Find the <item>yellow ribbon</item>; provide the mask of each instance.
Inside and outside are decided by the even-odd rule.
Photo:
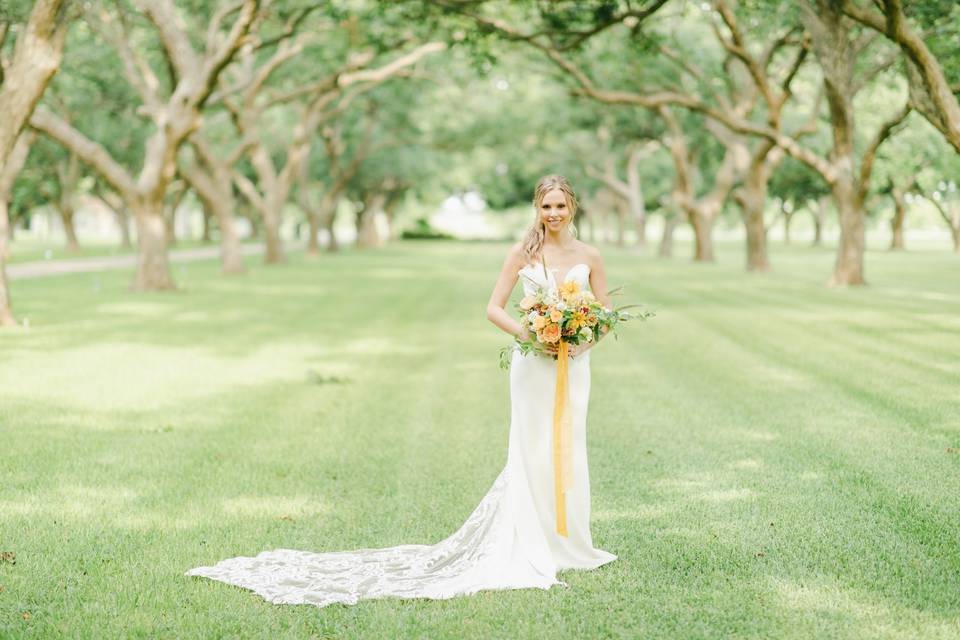
[[[556,514],[556,530],[559,535],[567,537],[566,504],[566,491],[572,486],[572,421],[569,405],[568,370],[568,344],[561,339],[558,346],[557,371],[553,425],[553,453]]]

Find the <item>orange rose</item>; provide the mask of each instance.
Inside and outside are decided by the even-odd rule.
[[[539,334],[539,337],[542,342],[550,344],[557,342],[560,338],[560,326],[556,324],[550,323],[545,326]]]
[[[561,321],[563,317],[563,313],[553,308],[550,312],[550,321],[557,323]]]
[[[534,329],[538,331],[542,329],[547,323],[546,317],[541,315],[537,315],[533,321],[533,325]]]

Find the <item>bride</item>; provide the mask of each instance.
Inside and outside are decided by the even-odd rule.
[[[566,583],[557,579],[557,572],[566,569],[593,569],[617,559],[615,555],[593,547],[590,529],[590,495],[586,445],[586,420],[590,386],[590,349],[595,342],[569,348],[568,375],[569,410],[572,426],[572,469],[569,486],[562,492],[555,483],[553,444],[553,419],[558,360],[545,356],[513,351],[510,372],[511,415],[507,463],[474,511],[456,532],[434,545],[408,544],[384,548],[318,553],[287,549],[266,550],[256,556],[225,559],[212,566],[192,568],[186,575],[201,576],[249,589],[273,603],[328,605],[334,603],[353,604],[362,599],[390,597],[444,599],[490,589],[545,588]],[[547,175],[537,183],[533,200],[536,218],[522,241],[510,249],[486,309],[488,319],[507,333],[521,338],[521,324],[504,309],[519,278],[526,296],[542,287],[553,289],[572,281],[591,289],[602,304],[609,307],[603,263],[597,250],[574,238],[572,222],[578,204],[574,191],[563,176]]]

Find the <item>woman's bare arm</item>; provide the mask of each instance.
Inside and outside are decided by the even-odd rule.
[[[510,335],[525,339],[524,332],[518,320],[512,318],[505,308],[518,279],[518,271],[524,266],[525,262],[520,244],[515,244],[506,257],[487,306],[487,318],[499,328]]]

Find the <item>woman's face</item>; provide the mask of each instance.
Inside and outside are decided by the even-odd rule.
[[[559,189],[552,189],[545,194],[540,205],[539,212],[540,220],[544,224],[546,229],[556,232],[562,231],[570,221],[570,214],[564,192]]]

